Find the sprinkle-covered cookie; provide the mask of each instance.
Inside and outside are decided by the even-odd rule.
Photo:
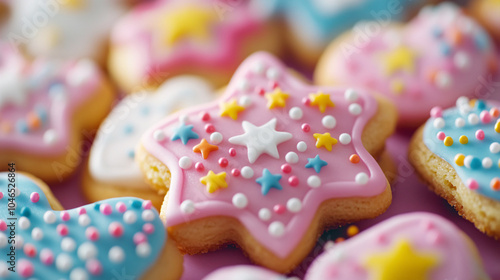
[[[487,33],[472,19],[467,16],[455,4],[444,3],[437,6],[423,8],[418,16],[404,26],[396,25],[378,26],[378,31],[366,34],[352,31],[333,42],[322,58],[316,69],[315,78],[316,82],[327,85],[338,84],[359,84],[382,94],[393,101],[399,110],[399,125],[409,127],[422,124],[428,116],[428,111],[435,106],[450,107],[458,97],[479,94],[482,84],[481,79],[488,80],[497,67],[497,60],[494,47]],[[376,22],[363,23],[368,27]]]
[[[304,258],[315,243],[317,235],[326,226],[376,216],[384,211],[391,201],[390,189],[382,171],[372,156],[382,152],[386,138],[392,133],[395,124],[394,109],[386,102],[372,97],[364,91],[344,88],[323,88],[307,85],[287,72],[287,68],[273,57],[265,53],[251,55],[240,67],[228,86],[224,96],[216,103],[190,110],[180,112],[150,129],[144,136],[136,158],[149,182],[157,187],[170,188],[167,200],[161,210],[169,231],[182,250],[189,253],[198,253],[217,248],[224,243],[237,242],[254,262],[281,272],[289,271]]]
[[[66,61],[39,59],[32,62],[25,61],[9,44],[3,42],[0,46],[0,170],[6,170],[8,162],[14,161],[21,170],[30,172],[45,180],[51,181],[63,179],[72,173],[80,161],[80,147],[90,141],[94,130],[107,113],[113,100],[113,93],[105,77],[94,63],[88,60]]]
[[[481,230],[493,236],[500,237],[500,144],[500,103],[496,101],[470,100],[462,96],[456,103],[456,107],[445,110],[439,107],[433,108],[431,112],[431,117],[423,127],[414,137],[410,151],[410,159],[425,180],[429,182],[431,188],[450,202],[466,218],[472,221]],[[430,163],[425,165],[424,159],[431,159]],[[431,172],[437,173],[431,176]]]
[[[39,186],[40,182],[22,174],[8,173],[0,173],[0,207],[0,247],[2,251],[0,258],[0,275],[2,279],[47,279],[48,275],[52,279],[110,279],[124,277],[132,277],[136,279],[158,279],[146,277],[157,275],[159,269],[170,279],[179,278],[181,268],[172,265],[179,265],[180,257],[173,247],[166,248],[167,237],[162,223],[156,211],[151,206],[151,202],[133,198],[112,199],[70,210],[63,210],[45,185]],[[162,262],[169,256],[173,256],[172,263]],[[164,272],[167,266],[171,271]]]

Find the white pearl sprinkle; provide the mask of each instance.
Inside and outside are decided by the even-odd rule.
[[[33,229],[31,233],[31,237],[32,235],[33,240],[38,241],[42,240],[43,238],[43,232],[40,228],[36,227],[34,228]]]
[[[254,176],[254,172],[252,168],[248,166],[244,166],[241,170],[241,174],[243,178],[248,179],[252,178]]]
[[[488,157],[487,157],[482,160],[482,164],[483,168],[488,169],[492,167],[493,163],[492,159]]]
[[[466,52],[460,51],[459,50],[454,56],[453,60],[456,67],[460,69],[464,69],[468,67],[470,64],[470,59]]]
[[[54,130],[50,129],[46,131],[45,132],[43,136],[43,142],[48,145],[52,145],[56,143],[57,137],[57,136]]]
[[[264,71],[265,66],[263,62],[259,61],[254,64],[252,68],[253,72],[258,74],[262,74]]]
[[[329,129],[333,129],[336,125],[336,121],[335,117],[331,116],[332,115],[327,115],[322,118],[322,124],[325,128]]]
[[[242,193],[236,193],[232,198],[232,202],[235,207],[239,209],[241,209],[245,208],[248,204],[248,200],[246,196]]]
[[[300,120],[303,116],[303,112],[301,108],[297,107],[292,107],[289,111],[289,117],[294,120]]]
[[[356,183],[363,185],[364,185],[368,182],[369,178],[367,174],[363,172],[358,173],[355,177],[355,179]]]
[[[24,217],[21,217],[19,220],[19,227],[23,230],[24,230],[28,229],[31,225],[31,224],[28,218]]]
[[[288,152],[285,157],[286,162],[292,164],[296,163],[300,160],[299,159],[298,155],[294,152]]]
[[[496,154],[500,152],[500,143],[496,142],[493,142],[490,146],[490,151],[491,153]]]
[[[362,112],[362,108],[359,104],[355,103],[349,105],[348,109],[351,114],[356,116],[361,114]]]
[[[242,79],[238,81],[238,89],[244,91],[245,91],[249,90],[250,86],[250,84],[248,80],[246,79]]]
[[[124,222],[128,224],[132,224],[136,222],[137,218],[137,216],[135,212],[131,210],[129,210],[124,213],[123,218]]]
[[[63,272],[67,272],[68,271],[73,267],[73,263],[71,257],[68,255],[64,253],[62,253],[58,255],[56,259],[56,267],[59,271]]]
[[[184,156],[180,158],[178,163],[180,168],[185,169],[190,169],[192,166],[192,161],[189,157],[185,156]]]
[[[239,105],[244,107],[248,107],[252,104],[252,100],[250,96],[245,95],[245,96],[240,97],[238,101]]]
[[[117,264],[123,262],[124,258],[125,258],[125,254],[124,250],[120,247],[118,246],[114,246],[109,250],[108,257],[111,262]]]
[[[296,213],[300,211],[302,207],[302,204],[300,199],[296,198],[290,198],[287,202],[286,206],[289,212]]]
[[[154,130],[153,137],[154,139],[159,142],[165,140],[166,136],[164,132],[160,130],[156,130],[155,132]]]
[[[97,256],[98,250],[96,246],[92,243],[90,242],[86,242],[82,244],[78,247],[77,254],[80,260],[84,261],[95,258]]]
[[[7,244],[8,243],[6,235],[4,233],[0,232],[0,248],[4,248]]]
[[[479,123],[480,119],[478,115],[474,113],[470,113],[468,117],[468,121],[471,125],[475,125]]]
[[[7,278],[9,276],[9,272],[7,264],[3,262],[0,262],[0,277]]]
[[[24,238],[20,235],[16,235],[14,241],[15,239],[16,248],[20,248],[19,249],[23,247],[24,243]]]
[[[70,280],[89,280],[88,275],[85,269],[81,268],[76,268],[72,270],[69,277]]]
[[[180,208],[180,209],[183,213],[188,214],[190,214],[194,212],[195,210],[195,206],[193,201],[189,200],[185,200],[181,203]]]
[[[433,121],[433,125],[436,129],[440,129],[444,127],[445,125],[445,120],[442,118],[439,117],[437,118]]]
[[[91,220],[90,218],[87,214],[83,214],[78,217],[78,221],[79,225],[84,227],[90,224]]]
[[[19,188],[15,188],[15,193],[16,197],[19,197],[21,193],[21,190]]]
[[[304,141],[300,141],[297,145],[297,150],[300,152],[305,152],[307,149],[307,145]]]
[[[221,133],[217,132],[213,132],[210,136],[210,140],[212,143],[212,144],[216,145],[222,142],[223,138],[223,135]]]
[[[285,231],[285,228],[282,222],[276,221],[274,222],[273,222],[269,225],[268,230],[269,234],[275,237],[279,237],[283,235]]]
[[[347,145],[351,143],[351,139],[352,140],[350,135],[346,133],[342,133],[339,137],[339,142],[344,145]]]
[[[461,128],[465,126],[466,122],[465,123],[465,119],[459,117],[459,119],[458,117],[455,121],[455,125],[457,128]]]
[[[149,222],[154,220],[155,218],[155,213],[151,210],[147,209],[142,212],[141,216],[143,220]]]
[[[49,224],[53,224],[56,220],[57,218],[54,212],[50,211],[46,211],[44,214],[43,218],[45,223]]]
[[[179,122],[184,123],[184,124],[188,122],[189,120],[189,116],[185,114],[183,114],[179,116]]]
[[[358,99],[358,95],[356,91],[354,89],[350,88],[345,91],[344,96],[345,100],[349,102],[356,102]]]
[[[321,180],[317,175],[313,175],[309,177],[308,176],[307,182],[308,186],[310,186],[312,188],[318,188],[321,184]]]
[[[474,157],[470,155],[469,155],[465,157],[464,160],[464,165],[466,168],[470,168],[471,167],[471,163]]]
[[[269,68],[266,73],[266,77],[269,79],[273,80],[277,80],[279,76],[279,72],[278,69],[274,68]]]
[[[66,252],[73,252],[76,248],[76,243],[72,238],[66,237],[61,241],[61,249]]]
[[[143,258],[148,257],[151,253],[151,245],[150,247],[149,243],[143,242],[145,243],[140,243],[136,248],[136,252],[138,256]]]
[[[436,85],[441,88],[445,88],[450,86],[452,82],[452,77],[446,72],[440,71],[436,73],[435,79]]]
[[[259,210],[258,215],[261,220],[266,221],[270,220],[272,214],[270,210],[266,208],[263,208]]]
[[[469,98],[464,96],[462,96],[458,98],[456,102],[456,107],[458,108],[463,105],[468,105],[469,103]]]

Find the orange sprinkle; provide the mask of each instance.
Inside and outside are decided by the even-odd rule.
[[[496,118],[500,116],[500,110],[498,108],[494,107],[495,108],[491,108],[490,111],[490,115],[494,118]]]
[[[495,58],[492,58],[488,60],[489,63],[488,68],[489,66],[489,71],[493,73],[496,73],[498,70],[498,63]]]
[[[41,124],[41,120],[40,119],[37,115],[33,113],[29,113],[27,117],[27,123],[29,127],[30,128],[32,129],[39,128]]]
[[[476,103],[477,99],[472,99],[469,101],[469,105],[472,107],[474,107]]]
[[[347,234],[350,238],[351,237],[359,233],[359,228],[357,226],[353,225],[352,225],[347,228]]]
[[[335,241],[335,243],[339,243],[345,241],[345,238],[341,237],[338,237]]]
[[[12,131],[12,127],[10,123],[6,122],[2,122],[0,126],[0,131],[4,133],[8,133]]]
[[[500,189],[500,178],[496,178],[492,179],[492,180],[490,184],[491,189],[495,191],[499,191]]]
[[[431,83],[434,83],[436,78],[437,72],[436,70],[430,70],[427,76]]]
[[[463,36],[461,32],[457,29],[451,29],[449,34],[450,36],[451,42],[455,45],[457,45],[461,43],[463,38]]]
[[[356,164],[360,162],[360,157],[356,154],[352,154],[349,158],[350,162]]]

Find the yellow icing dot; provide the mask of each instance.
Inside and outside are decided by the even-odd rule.
[[[466,144],[468,143],[468,139],[467,136],[463,135],[461,137],[460,135],[459,142],[462,144]]]
[[[350,238],[351,237],[359,233],[359,228],[357,226],[353,225],[352,225],[347,228],[347,234]]]
[[[456,164],[459,166],[464,166],[464,163],[465,155],[461,154],[457,154],[454,159]]]
[[[448,147],[453,145],[453,138],[449,136],[447,136],[444,140],[444,145]]]
[[[500,121],[498,121],[495,126],[495,131],[498,133],[500,133]]]
[[[399,95],[401,95],[403,93],[404,87],[404,83],[402,81],[398,80],[393,80],[391,84],[391,88],[394,94]]]

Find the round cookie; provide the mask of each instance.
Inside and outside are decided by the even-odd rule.
[[[45,184],[29,175],[3,172],[0,176],[0,203],[3,207],[0,211],[0,247],[2,251],[0,258],[0,278],[5,279],[46,279],[47,275],[52,279],[123,279],[132,277],[136,279],[179,279],[182,273],[182,258],[174,244],[167,235],[157,212],[151,206],[151,202],[133,198],[121,198],[111,199],[69,210],[64,210]],[[17,205],[10,209],[9,203]]]
[[[427,279],[431,280],[454,279],[475,279],[482,280],[489,279],[485,271],[475,244],[461,230],[448,220],[434,214],[418,213],[402,214],[384,221],[348,240],[333,246],[313,261],[306,274],[305,280],[327,279],[346,280],[377,279],[391,280],[402,279]]]
[[[10,43],[23,49],[30,57],[45,57],[65,59],[76,59],[87,58],[95,60],[101,65],[105,65],[110,29],[119,17],[126,12],[127,5],[125,0],[48,0],[16,0],[10,2],[10,12],[11,16],[4,37]]]
[[[288,272],[303,260],[314,245],[320,232],[326,227],[376,216],[384,212],[391,202],[391,191],[383,172],[373,157],[383,152],[386,139],[395,129],[395,109],[385,100],[373,97],[362,90],[339,88],[318,87],[306,84],[287,72],[287,68],[274,57],[266,53],[257,53],[246,59],[236,72],[223,97],[216,103],[180,112],[148,130],[143,137],[136,158],[149,183],[157,188],[170,188],[160,212],[169,232],[183,252],[195,254],[217,249],[228,243],[237,243],[253,262],[280,272]]]
[[[120,86],[128,93],[135,91],[137,87],[158,87],[164,80],[175,75],[190,74],[204,77],[213,83],[215,87],[226,85],[237,66],[250,54],[258,50],[278,51],[280,47],[279,39],[273,25],[266,25],[250,10],[244,5],[229,6],[222,1],[185,0],[181,1],[156,1],[139,5],[120,20],[113,30],[109,63],[109,67],[111,74]]]
[[[195,76],[178,76],[168,80],[154,92],[137,92],[126,97],[115,107],[107,118],[102,123],[91,148],[87,171],[83,179],[83,192],[90,201],[96,201],[109,198],[125,196],[133,196],[151,200],[156,208],[160,209],[165,192],[151,189],[145,182],[138,166],[134,161],[136,146],[139,142],[141,136],[148,128],[168,115],[182,108],[211,101],[215,97],[213,88],[205,81]]]
[[[286,27],[284,36],[292,56],[306,66],[313,68],[323,52],[330,42],[345,31],[351,28],[360,21],[375,20],[380,24],[386,25],[391,21],[399,21],[409,17],[412,12],[427,1],[422,0],[412,1],[379,0],[375,1],[367,0],[322,0],[300,1],[278,0],[254,0],[250,2],[253,8],[269,21],[279,21]]]
[[[429,110],[434,106],[449,107],[459,96],[478,94],[478,89],[482,86],[481,79],[489,79],[496,70],[498,61],[493,44],[487,33],[472,19],[463,14],[459,7],[447,2],[433,7],[425,7],[417,17],[405,25],[392,24],[380,27],[376,22],[362,23],[373,32],[361,33],[355,29],[332,42],[318,64],[315,74],[315,80],[319,85],[352,84],[361,85],[382,94],[394,102],[399,112],[399,125],[405,127],[415,127],[423,123],[427,118]]]
[[[15,162],[19,169],[31,173],[45,181],[61,181],[72,173],[80,162],[83,147],[89,146],[96,129],[109,110],[115,94],[103,74],[95,64],[89,60],[61,61],[56,60],[38,59],[32,62],[27,62],[6,43],[1,43],[0,48],[0,170],[6,170],[9,162]]]
[[[500,19],[498,16],[500,13],[500,1],[496,0],[476,0],[474,1],[470,1],[470,5],[469,10],[472,15],[487,29],[497,42],[500,42]]]
[[[500,239],[500,112],[500,105],[498,101],[469,100],[464,97],[457,99],[457,106],[446,110],[439,108],[434,108],[431,113],[431,117],[415,134],[412,139],[409,150],[409,158],[424,181],[428,183],[430,189],[447,200],[465,218],[473,222],[478,229],[490,235]]]

